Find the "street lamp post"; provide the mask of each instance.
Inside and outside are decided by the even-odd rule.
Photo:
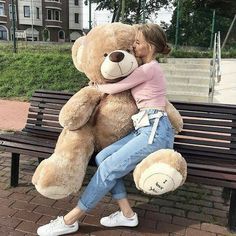
[[[143,9],[142,18],[142,22],[144,25],[145,21],[145,8],[146,0],[142,0],[142,11]]]
[[[124,17],[125,11],[125,0],[122,0],[122,5],[121,9],[122,17],[122,23],[126,22],[125,21]]]
[[[212,25],[211,34],[210,49],[212,49],[213,39],[214,34],[215,22],[215,10],[213,10]]]
[[[89,2],[89,29],[90,31],[92,27],[91,14],[91,0],[87,1]]]
[[[12,21],[13,35],[13,52],[15,53],[17,52],[16,45],[16,30],[15,15],[15,9],[14,0],[12,0]]]
[[[175,49],[177,49],[178,40],[179,28],[179,18],[180,4],[180,0],[177,0],[177,11],[176,26],[175,41]]]
[[[32,35],[32,43],[34,40],[34,21],[33,17],[34,19],[33,8],[33,0],[31,0],[31,11],[32,25],[32,29],[31,27]]]

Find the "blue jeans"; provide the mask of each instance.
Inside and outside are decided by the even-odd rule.
[[[84,211],[88,211],[95,207],[98,202],[111,190],[112,197],[117,200],[122,199],[127,197],[127,195],[122,178],[134,169],[139,162],[140,162],[150,154],[158,150],[167,148],[172,149],[174,141],[174,131],[167,116],[162,116],[159,121],[158,127],[155,134],[154,139],[152,144],[148,144],[148,141],[154,120],[150,120],[151,125],[144,127],[132,132],[123,138],[103,149],[96,157],[96,161],[98,168],[96,172],[90,181],[80,198],[77,206]],[[154,114],[159,110],[151,109],[148,110],[148,114]]]

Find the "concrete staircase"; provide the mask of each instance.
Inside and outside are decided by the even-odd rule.
[[[167,96],[169,100],[178,101],[208,102],[209,100],[208,91],[209,93],[210,73],[210,59],[180,58],[168,58],[163,60],[160,64],[165,74],[167,81]]]

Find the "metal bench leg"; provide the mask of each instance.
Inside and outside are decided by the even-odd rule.
[[[229,217],[228,224],[230,231],[235,233],[236,231],[236,190],[234,189],[232,189],[231,192],[230,206],[229,213]]]
[[[13,187],[16,187],[18,185],[19,173],[19,164],[20,154],[16,153],[12,153],[11,168],[11,181],[10,185]]]

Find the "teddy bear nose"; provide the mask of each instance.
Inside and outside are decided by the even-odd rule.
[[[121,52],[113,52],[109,55],[109,59],[113,62],[119,62],[123,60],[124,56],[125,55]]]

